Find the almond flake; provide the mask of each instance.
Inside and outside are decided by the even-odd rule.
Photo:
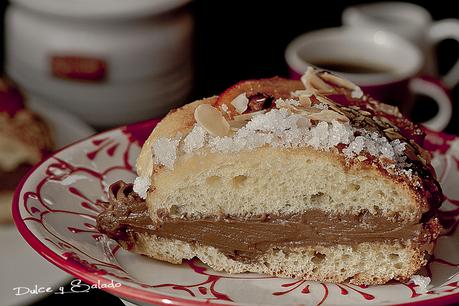
[[[248,121],[252,119],[255,116],[261,114],[263,114],[267,111],[265,110],[261,110],[259,111],[254,112],[238,115],[234,116],[233,119],[237,121]]]
[[[311,107],[312,104],[310,98],[311,95],[300,95],[299,97],[299,101],[301,106],[310,107]]]
[[[331,83],[350,90],[354,90],[359,87],[355,84],[347,80],[341,78],[335,75],[331,74],[327,72],[323,72],[325,73],[320,74],[320,76],[322,79],[327,81]]]
[[[247,124],[248,120],[232,120],[228,121],[229,124],[232,129],[239,129],[243,127]]]
[[[329,106],[332,110],[340,114],[344,115],[342,111],[338,108],[335,102],[328,98],[323,96],[317,95],[315,95],[316,99],[320,101],[320,102],[325,104]]]
[[[323,110],[318,113],[312,113],[305,116],[311,120],[323,121],[327,122],[331,122],[334,120],[336,120],[340,122],[348,122],[349,120],[347,117],[334,111],[330,110]]]
[[[322,110],[321,109],[314,107],[313,108],[309,102],[309,106],[307,103],[302,104],[300,101],[291,99],[287,100],[282,99],[278,99],[274,102],[279,109],[283,108],[288,110],[292,113],[294,114],[298,114],[307,115],[311,113],[318,113]],[[292,103],[292,101],[296,101],[296,104]]]
[[[242,93],[232,100],[231,103],[239,114],[240,114],[244,113],[247,109],[249,101],[249,99],[247,98],[245,93]]]
[[[262,114],[266,112],[266,110],[260,110],[260,111],[249,113],[234,116],[233,119],[233,120],[228,121],[228,122],[230,126],[233,131],[236,131],[241,128],[245,126],[255,115]]]
[[[398,108],[398,107],[390,105],[384,103],[380,103],[378,106],[379,110],[380,110],[385,113],[392,115],[396,117],[400,117],[402,116]]]
[[[358,99],[366,99],[366,97],[365,97],[363,92],[361,88],[357,86],[354,90],[352,90],[351,94],[351,98]]]
[[[214,136],[222,137],[228,135],[230,130],[230,126],[219,110],[212,106],[208,104],[201,104],[195,109],[194,116],[196,122],[210,134]]]
[[[314,95],[314,97],[318,100],[323,103],[331,106],[335,105],[335,102],[328,98],[320,95]]]
[[[319,92],[324,93],[333,91],[333,88],[324,82],[317,74],[315,69],[309,66],[306,72],[301,78],[301,80],[307,92]]]
[[[360,155],[356,157],[359,161],[363,162],[363,161],[367,160],[367,157],[363,156],[364,155]]]
[[[297,113],[296,114],[301,112],[302,111],[295,106],[289,103],[288,103],[282,99],[279,99],[275,101],[275,103],[276,107],[280,109],[280,108],[284,108],[288,110],[293,113]]]

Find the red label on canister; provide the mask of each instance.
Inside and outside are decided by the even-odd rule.
[[[51,71],[53,76],[58,78],[70,80],[96,82],[101,82],[105,80],[107,76],[107,64],[104,60],[97,58],[84,56],[66,55],[56,55],[51,57]]]

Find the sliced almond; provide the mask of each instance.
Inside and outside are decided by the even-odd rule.
[[[358,86],[350,81],[339,77],[335,75],[331,74],[327,72],[324,72],[319,75],[322,79],[327,81],[328,82],[347,89],[352,90],[354,90],[359,87]]]
[[[229,126],[230,124],[231,129],[236,129],[236,130],[241,128],[245,126],[246,125],[248,121],[244,120],[230,120],[229,122],[228,120]]]
[[[293,113],[300,113],[301,111],[295,106],[291,104],[286,102],[283,100],[277,100],[276,103],[277,108],[281,109],[282,108],[287,109]]]
[[[266,110],[260,110],[255,112],[243,114],[234,116],[234,118],[232,119],[239,121],[248,121],[252,119],[255,116],[259,114],[262,114],[266,112]]]
[[[357,86],[356,88],[352,90],[351,95],[352,98],[357,99],[363,99],[367,98],[365,97],[363,92],[361,88]]]
[[[311,78],[310,83],[311,85],[321,93],[333,92],[333,88],[327,84],[321,79],[315,75]]]
[[[342,112],[334,101],[326,97],[318,95],[315,95],[316,99],[321,102],[329,106],[330,109],[344,116],[344,113]]]
[[[362,162],[368,159],[366,158],[368,157],[361,155],[360,155],[356,157],[357,159],[358,160]]]
[[[195,109],[194,116],[196,122],[210,134],[214,136],[222,137],[228,135],[230,130],[230,126],[219,110],[212,106],[208,104],[201,104]]]
[[[383,103],[380,103],[378,106],[379,110],[386,113],[397,117],[401,117],[402,116],[397,106],[394,106]]]
[[[371,113],[367,111],[363,110],[359,110],[359,114],[365,116],[371,116]]]
[[[323,110],[318,113],[307,114],[309,115],[305,116],[311,120],[323,121],[327,122],[331,122],[334,120],[345,123],[345,122],[349,122],[349,119],[345,116],[334,111],[330,110]]]
[[[315,95],[315,98],[319,101],[330,106],[334,106],[337,104],[334,101],[326,97],[319,95]]]
[[[234,116],[233,119],[233,120],[228,121],[229,124],[232,130],[237,130],[245,126],[254,116],[258,114],[262,114],[266,112],[266,110],[262,110],[256,112],[248,113]]]
[[[244,113],[247,109],[249,101],[250,100],[246,97],[246,93],[242,93],[232,100],[231,103],[239,114],[240,114]]]
[[[292,97],[299,97],[303,96],[307,98],[314,94],[311,90],[301,89],[302,90],[297,90],[290,93]]]
[[[300,95],[299,98],[300,106],[307,107],[311,107],[312,103],[310,99],[310,96],[312,95]]]
[[[312,107],[303,107],[302,110],[303,110],[307,113],[309,114],[312,113],[320,113],[322,110],[318,108],[314,107],[310,106]]]
[[[276,102],[276,106],[280,109],[283,108],[289,110],[291,113],[304,115],[308,115],[312,113],[318,113],[322,110],[311,106],[310,104],[308,105],[307,103],[303,104],[299,103],[301,105],[297,106],[292,105],[281,100]]]
[[[334,91],[333,90],[333,88],[329,85],[324,82],[317,74],[317,70],[313,68],[309,66],[306,72],[301,78],[301,80],[307,92],[313,92],[311,93],[318,92],[325,93]]]

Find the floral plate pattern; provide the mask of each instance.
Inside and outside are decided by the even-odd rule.
[[[187,261],[180,265],[172,265],[127,252],[119,247],[116,243],[98,232],[95,226],[95,218],[102,208],[102,202],[107,200],[107,186],[118,180],[132,181],[135,177],[134,164],[142,144],[158,121],[153,120],[111,130],[78,142],[59,151],[38,165],[25,177],[16,191],[13,207],[13,215],[19,231],[31,246],[40,254],[55,265],[90,284],[108,285],[115,281],[122,286],[104,289],[116,295],[143,304],[199,305],[204,304],[229,305],[280,305],[357,305],[392,304],[437,305],[459,302],[459,234],[457,230],[459,217],[459,138],[444,134],[428,132],[426,147],[434,153],[433,163],[447,199],[441,208],[441,216],[450,227],[438,240],[436,251],[425,271],[433,280],[425,292],[411,282],[405,283],[393,282],[380,286],[358,286],[347,284],[335,284],[280,278],[255,274],[229,274],[216,272],[196,260]]]

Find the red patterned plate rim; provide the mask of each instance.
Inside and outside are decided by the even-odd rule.
[[[16,189],[13,199],[12,208],[13,220],[19,232],[30,246],[39,254],[51,263],[64,271],[81,280],[91,285],[96,284],[110,284],[112,280],[97,274],[87,269],[81,265],[67,261],[41,242],[39,238],[32,233],[21,216],[19,207],[20,201],[20,194],[25,184],[31,175],[43,164],[62,151],[69,150],[79,144],[89,140],[97,138],[117,130],[121,130],[126,128],[135,129],[141,129],[144,124],[154,128],[161,119],[153,119],[125,126],[114,128],[80,140],[66,146],[56,151],[51,155],[34,166],[22,179]],[[149,303],[156,303],[174,305],[237,305],[237,303],[226,303],[219,301],[217,304],[210,301],[201,301],[152,292],[128,286],[127,284],[117,288],[103,288],[102,290],[123,298]],[[420,306],[429,305],[445,305],[459,301],[459,292],[443,296],[429,299],[398,304],[396,305],[416,305]],[[444,139],[451,139],[458,137],[440,132],[426,131],[430,135]],[[431,146],[430,149],[438,149]]]
[[[99,137],[114,131],[123,129],[124,127],[114,128],[80,140],[66,146],[56,151],[51,155],[41,161],[32,168],[22,179],[16,189],[13,199],[12,208],[13,220],[20,233],[29,245],[39,254],[51,263],[55,265],[73,276],[81,279],[89,284],[110,284],[111,280],[86,270],[81,266],[67,261],[42,243],[39,238],[33,234],[23,220],[19,210],[20,196],[21,190],[28,179],[34,172],[38,168],[44,163],[57,154],[72,147],[91,139]],[[149,303],[164,303],[163,300],[165,299],[169,300],[171,305],[209,305],[208,302],[195,301],[193,300],[154,293],[131,287],[125,285],[119,288],[104,288],[103,290],[122,297]],[[133,124],[128,126],[134,128],[139,127],[146,123],[152,124],[154,128],[160,120],[156,119],[152,121],[150,120]],[[224,305],[226,304],[220,303],[214,305]]]

